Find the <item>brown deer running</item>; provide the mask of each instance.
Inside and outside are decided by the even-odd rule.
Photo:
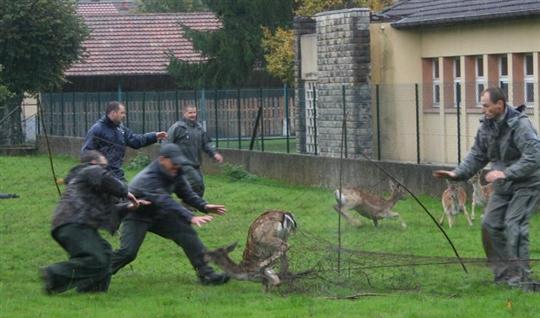
[[[444,221],[444,217],[446,216],[448,220],[448,224],[451,229],[454,223],[455,225],[455,216],[461,211],[463,211],[469,225],[472,226],[472,222],[467,211],[466,206],[467,195],[463,187],[453,182],[446,180],[447,184],[447,189],[443,192],[442,197],[443,213],[439,221],[439,224],[442,225]]]
[[[475,218],[475,207],[477,206],[481,207],[485,207],[493,191],[493,184],[489,183],[483,186],[480,181],[480,173],[476,173],[468,182],[472,185],[473,189],[472,200],[472,204],[471,219],[474,220]],[[484,217],[482,213],[481,218]]]
[[[289,274],[287,256],[288,244],[287,242],[289,235],[295,231],[297,224],[292,213],[281,211],[266,211],[253,221],[249,229],[247,241],[241,262],[237,264],[227,255],[236,248],[237,243],[233,243],[232,245],[205,252],[205,260],[213,262],[232,277],[241,280],[262,281],[265,286],[277,286],[281,281],[280,276],[282,277]],[[272,268],[275,263],[280,258],[280,273],[278,276]]]
[[[372,220],[375,226],[378,226],[378,221],[387,218],[397,217],[400,221],[403,228],[405,228],[406,224],[401,217],[399,213],[391,210],[399,199],[400,201],[405,196],[405,192],[400,185],[390,181],[391,195],[386,199],[360,188],[343,188],[341,195],[338,189],[335,191],[336,201],[339,203],[334,206],[335,210],[339,213],[350,223],[356,226],[361,226],[361,221],[352,217],[347,211],[351,209],[356,211],[361,215]],[[341,211],[338,207],[341,200]]]

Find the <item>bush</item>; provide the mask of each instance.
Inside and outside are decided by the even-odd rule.
[[[128,164],[125,169],[132,170],[140,170],[148,165],[151,161],[150,157],[147,155],[140,153],[138,153]]]
[[[256,180],[257,176],[254,175],[249,173],[244,167],[237,165],[228,164],[224,164],[223,167],[223,174],[228,177],[231,181],[248,180]]]

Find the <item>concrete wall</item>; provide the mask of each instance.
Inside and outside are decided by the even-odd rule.
[[[259,176],[282,181],[286,183],[321,187],[333,189],[339,186],[340,159],[335,158],[305,155],[274,153],[224,149],[219,150],[225,157],[225,162],[230,164],[241,165],[250,172]],[[438,196],[442,193],[445,183],[435,179],[431,175],[432,171],[442,167],[438,166],[388,162],[377,162],[380,166],[406,185],[414,194],[426,194]],[[343,185],[350,185],[368,187],[374,191],[389,191],[387,177],[369,161],[357,159],[346,159],[343,163]],[[83,139],[79,138],[49,137],[53,154],[65,154],[73,156],[78,156]],[[205,172],[212,173],[219,171],[219,165],[205,157],[204,168]],[[153,145],[142,149],[139,151],[152,157],[156,157],[159,145]],[[41,153],[47,152],[44,138],[40,136],[38,144]],[[128,149],[126,162],[138,152]]]

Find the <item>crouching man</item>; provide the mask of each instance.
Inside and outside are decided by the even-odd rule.
[[[106,170],[107,160],[103,155],[96,151],[88,151],[81,156],[81,164],[72,168],[65,180],[67,187],[55,211],[52,222],[52,236],[70,256],[68,261],[57,263],[40,269],[40,273],[45,285],[45,292],[50,294],[63,292],[76,287],[78,292],[104,292],[108,290],[111,276],[111,259],[112,249],[109,243],[99,235],[98,229],[105,229],[113,235],[119,224],[118,212],[128,206],[120,207],[115,204],[120,200],[127,199],[131,202],[129,209],[136,209],[140,203],[148,204],[149,202],[139,201],[129,192],[126,185]]]
[[[159,157],[134,177],[129,186],[130,191],[136,196],[152,202],[152,204],[141,208],[135,212],[129,213],[122,223],[120,240],[121,244],[120,248],[114,252],[112,260],[112,269],[114,274],[136,258],[138,251],[148,231],[173,241],[183,249],[203,285],[217,285],[226,283],[229,279],[228,275],[215,273],[204,259],[205,248],[192,225],[200,226],[213,220],[211,215],[196,216],[178,202],[172,198],[171,193],[173,192],[186,203],[202,212],[210,212],[220,215],[225,214],[226,210],[223,205],[209,204],[195,193],[184,177],[181,165],[184,159],[180,148],[175,144],[166,144],[161,147]]]

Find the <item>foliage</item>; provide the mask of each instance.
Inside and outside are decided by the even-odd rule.
[[[263,28],[263,35],[262,46],[266,53],[265,55],[266,67],[269,73],[281,79],[285,83],[291,85],[294,80],[294,35],[292,30],[278,27],[273,34],[269,28]]]
[[[229,178],[229,180],[234,181],[245,180],[243,181],[250,180],[256,180],[257,178],[255,175],[251,174],[243,167],[238,165],[229,164],[225,164],[222,166],[222,170],[223,174]]]
[[[75,61],[80,57],[83,50],[82,43],[88,33],[83,21],[75,12],[75,5],[73,1],[63,0],[21,0],[3,2],[0,19],[0,64],[4,66],[5,71],[1,73],[0,84],[4,85],[11,91],[18,93],[26,92],[33,93],[58,87],[63,81],[63,72]]]
[[[145,167],[152,161],[150,157],[149,156],[142,153],[137,153],[137,155],[127,164],[126,169],[131,170],[140,170]]]
[[[248,82],[256,69],[260,69],[264,59],[264,52],[261,46],[262,26],[274,31],[278,26],[286,26],[291,24],[293,13],[293,2],[289,0],[242,0],[232,1],[206,0],[205,2],[209,9],[215,13],[222,23],[222,28],[216,31],[206,32],[191,30],[185,28],[187,36],[192,40],[195,50],[200,51],[207,59],[205,63],[195,64],[176,59],[172,55],[168,73],[174,76],[181,87],[205,86],[210,87],[228,87],[241,85]]]
[[[137,10],[141,12],[184,12],[203,11],[208,9],[202,0],[138,0],[138,5]]]
[[[417,289],[386,292],[375,296],[341,301],[313,295],[313,291],[294,292],[283,295],[281,290],[265,292],[260,284],[233,280],[224,286],[208,287],[198,284],[192,268],[184,253],[173,243],[151,233],[147,235],[136,260],[113,277],[109,292],[105,294],[78,295],[73,291],[51,297],[42,293],[37,271],[39,267],[66,259],[66,254],[50,236],[50,218],[58,199],[46,156],[26,157],[0,157],[0,192],[20,194],[20,198],[0,201],[0,278],[0,312],[2,317],[97,317],[334,317],[538,317],[538,296],[493,285],[488,269],[482,266],[469,266],[469,274],[459,273],[459,266],[416,266],[422,284]],[[291,267],[299,260],[316,260],[311,249],[299,249],[306,240],[325,251],[335,249],[327,242],[337,242],[337,217],[331,206],[335,203],[331,190],[291,185],[265,180],[230,182],[226,176],[206,175],[206,199],[213,203],[224,203],[228,209],[227,214],[196,230],[207,247],[214,248],[239,240],[240,245],[230,257],[240,260],[249,225],[264,209],[292,210],[298,222],[298,232],[290,238]],[[399,202],[396,207],[410,227],[402,230],[397,221],[385,220],[377,229],[369,223],[358,229],[345,224],[342,229],[344,247],[356,250],[363,249],[424,255],[451,256],[451,251],[433,224],[411,199]],[[480,221],[470,228],[460,214],[456,226],[448,232],[463,257],[483,256],[480,240]],[[531,217],[531,259],[539,259],[540,213]],[[58,176],[64,176],[76,160],[55,156],[53,160]],[[434,212],[440,211],[440,199],[421,196],[421,200]],[[115,249],[119,246],[118,237],[102,234]],[[345,283],[354,268],[342,268]],[[387,276],[388,281],[404,279],[399,276]],[[132,178],[136,171],[128,171],[127,178]],[[533,264],[537,277],[539,262]]]
[[[384,8],[393,4],[395,0],[295,0],[298,6],[296,14],[300,16],[311,16],[317,13],[325,11],[332,10],[347,8],[362,7],[368,7],[374,11],[379,11]]]
[[[63,73],[72,63],[78,59],[83,51],[82,44],[88,32],[81,18],[75,14],[75,2],[67,0],[20,0],[16,1],[2,1],[0,15],[0,64],[4,69],[0,74],[0,87],[3,91],[0,95],[5,95],[7,90],[13,94],[6,101],[7,106],[0,110],[0,118],[11,115],[6,125],[0,126],[0,144],[16,144],[22,141],[22,130],[20,120],[20,106],[24,93],[35,93],[52,89],[60,86],[64,81]]]

